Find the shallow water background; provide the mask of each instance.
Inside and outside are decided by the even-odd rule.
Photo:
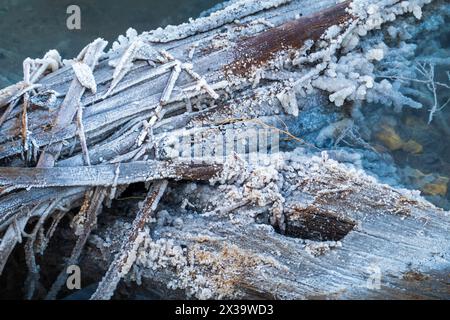
[[[206,10],[223,1],[218,0],[91,0],[0,0],[0,88],[20,80],[22,76],[22,61],[27,57],[35,58],[41,57],[50,49],[57,49],[61,54],[63,58],[72,58],[88,43],[98,37],[102,37],[111,42],[116,39],[119,34],[124,34],[128,27],[132,27],[140,32],[150,30],[170,24],[178,24],[186,21],[191,17],[197,17]],[[69,16],[66,12],[67,7],[72,4],[78,5],[81,9],[81,30],[67,30],[66,21]]]

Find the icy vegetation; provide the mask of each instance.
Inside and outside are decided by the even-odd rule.
[[[293,88],[302,95],[309,92],[314,88],[329,92],[329,100],[337,106],[341,106],[347,101],[359,102],[363,101],[394,105],[397,109],[406,106],[414,108],[421,108],[422,104],[399,90],[398,81],[393,81],[376,73],[376,66],[381,62],[389,63],[393,60],[400,57],[405,58],[411,54],[412,47],[401,42],[398,48],[391,48],[378,36],[367,36],[369,32],[375,32],[380,29],[382,25],[395,21],[397,16],[412,13],[416,20],[422,18],[422,7],[432,0],[406,1],[381,1],[352,1],[350,13],[358,18],[348,26],[332,26],[324,35],[322,40],[315,44],[320,50],[314,54],[308,55],[303,54],[292,62],[295,67],[315,63],[316,67],[308,72],[293,83]],[[397,35],[401,27],[390,26],[389,30],[391,34]],[[440,106],[432,106],[430,112],[430,122],[434,111]],[[434,19],[427,19],[427,23],[437,24]],[[336,54],[338,50],[345,53],[339,56]],[[430,75],[427,69],[422,72]],[[391,72],[396,72],[395,68],[391,68]],[[396,76],[403,77],[402,73]]]
[[[411,183],[411,171],[400,169],[388,152],[399,150],[408,155],[417,155],[424,152],[423,145],[410,138],[401,138],[394,129],[396,111],[420,110],[428,113],[427,118],[428,123],[436,123],[448,133],[448,126],[443,124],[442,116],[435,120],[437,114],[450,104],[450,85],[448,47],[445,37],[450,33],[448,21],[450,14],[450,5],[441,1],[353,1],[350,12],[358,18],[349,25],[331,26],[319,42],[306,42],[304,48],[296,52],[293,59],[289,56],[281,54],[271,64],[268,69],[256,70],[253,81],[278,80],[285,85],[276,96],[283,110],[288,114],[298,114],[298,106],[302,105],[301,115],[296,122],[290,121],[288,126],[298,136],[305,137],[319,147],[335,149],[329,155],[340,161],[362,168],[382,181],[392,185],[418,188],[433,197],[446,195],[445,178],[434,174],[419,183]],[[351,116],[347,117],[314,109],[307,108],[308,100],[319,91],[327,93],[329,101],[339,108],[351,108]],[[372,146],[373,135],[386,146],[388,150]],[[309,134],[316,125],[320,128],[315,135]],[[381,130],[374,124],[379,122],[386,122]],[[392,117],[387,115],[389,107],[393,112]],[[311,48],[318,48],[317,52],[311,53]]]
[[[416,44],[409,44],[407,40],[413,38],[415,32],[420,33],[422,29],[438,28],[443,22],[444,11],[436,10],[438,16],[429,18],[418,28],[413,27],[405,29],[406,25],[414,24],[413,19],[420,22],[423,16],[422,7],[432,0],[406,1],[381,1],[352,1],[350,12],[356,19],[351,22],[330,27],[319,41],[307,41],[302,49],[294,53],[294,59],[282,53],[270,63],[268,68],[253,70],[253,86],[264,80],[276,80],[282,82],[284,87],[276,96],[285,112],[294,116],[298,115],[298,97],[306,97],[317,92],[317,89],[328,92],[329,100],[340,108],[347,102],[359,104],[363,102],[391,105],[397,110],[406,107],[418,109],[424,107],[430,111],[429,120],[431,122],[436,111],[442,109],[447,103],[438,97],[439,89],[448,88],[449,84],[437,81],[434,76],[434,70],[437,61],[445,58],[442,51],[435,53],[427,59],[418,57],[415,61],[407,60],[415,55]],[[410,88],[412,83],[425,85],[431,92],[431,100],[424,106],[422,99],[418,99],[419,92]],[[387,25],[388,32],[382,32],[381,27]],[[235,79],[233,83],[238,83],[240,79]],[[329,132],[336,131],[329,127]],[[403,30],[415,29],[410,32]],[[318,145],[322,144],[319,138]],[[315,52],[311,53],[313,47]]]
[[[341,16],[324,27],[316,6],[308,7],[313,17],[302,19],[291,6],[304,2],[287,0],[253,1],[235,0],[219,11],[182,25],[139,34],[131,28],[114,43],[109,53],[104,53],[105,43],[82,52],[78,58],[64,62],[65,68],[43,79],[46,91],[35,93],[33,84],[44,75],[61,67],[60,56],[51,51],[42,60],[25,60],[23,82],[16,89],[24,97],[23,110],[10,110],[11,115],[0,129],[9,134],[15,129],[14,116],[21,116],[21,140],[5,141],[0,160],[11,166],[8,157],[19,163],[21,147],[28,147],[33,130],[38,132],[34,158],[38,158],[39,147],[58,152],[41,152],[37,168],[27,168],[26,174],[10,168],[5,192],[9,197],[1,204],[9,215],[2,216],[8,242],[1,242],[4,262],[9,256],[25,228],[28,216],[17,222],[11,218],[20,208],[18,197],[44,197],[36,212],[46,212],[35,228],[33,239],[46,227],[45,220],[66,197],[76,204],[66,210],[79,210],[70,224],[77,243],[66,263],[77,263],[86,242],[93,246],[97,260],[110,265],[91,299],[111,299],[122,278],[140,285],[150,279],[171,292],[182,292],[186,297],[202,299],[247,297],[241,287],[275,282],[275,287],[261,290],[275,295],[281,282],[284,297],[301,297],[295,288],[325,288],[327,293],[350,291],[366,279],[359,273],[350,273],[351,268],[359,270],[375,256],[398,275],[412,258],[427,266],[436,264],[429,256],[445,249],[447,239],[435,241],[445,227],[428,224],[428,215],[443,213],[420,196],[445,197],[450,179],[443,174],[422,172],[414,166],[401,168],[394,163],[395,153],[403,153],[412,158],[425,153],[427,146],[413,136],[399,130],[399,116],[411,110],[426,112],[426,124],[414,118],[405,120],[417,131],[442,121],[441,112],[450,102],[449,57],[439,38],[448,31],[449,5],[442,1],[358,0],[331,8]],[[317,27],[304,22],[319,20],[319,33],[294,45],[270,48],[270,58],[251,51],[267,34],[276,35],[278,23],[296,23],[298,28]],[[31,102],[50,107],[59,101],[70,117],[59,111],[60,127],[36,129],[34,107],[28,111],[28,91],[21,90],[24,83],[31,93]],[[255,128],[272,130],[282,137],[259,136],[256,144],[265,146],[262,155],[246,134]],[[66,276],[63,268],[47,293],[47,299],[56,298]],[[39,272],[32,249],[26,255],[32,285]],[[92,172],[58,182],[58,174],[68,167],[75,172]],[[400,245],[406,254],[394,261],[388,253]],[[57,187],[68,194],[48,204]],[[28,184],[10,186],[16,174]],[[181,138],[187,138],[189,150],[178,148]],[[130,200],[150,188],[141,202]],[[222,149],[226,146],[242,147],[241,153]],[[50,185],[50,175],[42,179],[44,169],[56,176]],[[269,11],[282,4],[283,13]],[[31,193],[15,190],[26,185]],[[189,162],[196,156],[205,163]],[[35,287],[31,286],[28,295],[33,298]],[[261,15],[256,20],[250,16],[257,11]],[[229,141],[228,128],[236,134]],[[265,30],[261,37],[248,37]],[[324,263],[341,268],[334,271]],[[419,191],[409,191],[404,188],[412,186]],[[10,99],[10,90],[1,93]],[[410,238],[411,229],[418,233]]]
[[[445,165],[447,156],[445,148],[435,147],[442,134],[448,134],[448,112],[446,108],[450,102],[450,80],[449,76],[450,64],[448,50],[450,29],[448,22],[450,18],[450,4],[437,1],[421,13],[421,20],[417,21],[418,14],[401,19],[387,25],[383,30],[375,31],[368,37],[361,40],[357,48],[368,51],[372,48],[382,48],[384,58],[374,63],[372,68],[375,81],[384,85],[384,93],[392,92],[391,99],[380,92],[368,91],[365,101],[357,101],[353,108],[353,125],[365,140],[374,146],[378,155],[368,148],[360,153],[363,167],[392,185],[397,185],[420,190],[429,199],[440,206],[448,208],[447,192],[448,172]],[[373,161],[384,157],[384,161]],[[389,155],[393,155],[395,162]]]

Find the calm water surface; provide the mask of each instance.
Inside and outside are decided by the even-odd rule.
[[[22,61],[27,57],[42,57],[45,52],[53,48],[57,49],[64,58],[72,58],[88,43],[98,37],[102,37],[109,41],[114,40],[120,34],[124,34],[128,27],[133,27],[140,32],[149,30],[169,24],[177,24],[187,21],[189,17],[197,17],[204,11],[223,1],[218,0],[97,0],[0,0],[0,88],[20,80],[22,75]],[[70,4],[77,4],[81,9],[81,30],[67,30],[66,21],[69,15],[65,11]]]

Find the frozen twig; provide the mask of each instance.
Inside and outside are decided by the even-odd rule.
[[[56,118],[53,123],[52,134],[62,130],[71,123],[78,109],[78,105],[80,104],[80,100],[85,91],[85,87],[76,79],[74,79],[59,110]],[[97,39],[87,47],[83,62],[93,70],[97,64],[100,57],[107,44],[107,42],[102,39]],[[40,167],[52,167],[57,159],[62,148],[62,143],[57,143],[48,146],[41,155],[37,165]]]
[[[29,161],[29,144],[28,137],[29,133],[28,128],[28,117],[29,99],[29,95],[27,92],[24,96],[24,100],[22,106],[22,110],[21,125],[22,123],[21,131],[22,143],[24,155],[26,161]]]
[[[18,100],[17,100],[10,102],[0,118],[0,127],[6,120],[15,106],[18,104]]]
[[[113,73],[113,79],[109,88],[107,92],[104,94],[103,99],[107,98],[115,88],[117,85],[129,71],[133,65],[132,63],[135,57],[137,52],[144,44],[141,39],[137,38],[137,39],[133,41],[125,51],[120,59],[117,64]]]
[[[435,113],[441,110],[445,107],[450,103],[450,99],[443,104],[439,106],[438,91],[438,87],[450,89],[450,85],[435,80],[435,65],[431,63],[418,63],[415,67],[416,72],[424,79],[418,79],[406,77],[398,76],[380,76],[380,78],[383,78],[424,84],[432,96],[432,104],[429,110],[429,116],[428,123],[431,123],[434,117]]]
[[[39,220],[34,227],[32,232],[29,237],[29,238],[25,244],[25,253],[26,263],[28,267],[28,274],[25,282],[26,292],[25,299],[32,299],[37,285],[39,280],[39,267],[37,264],[35,256],[35,243],[39,232],[43,232],[44,223],[51,214],[56,206],[57,206],[60,200],[61,199],[57,199],[49,204],[44,204],[42,207]]]
[[[40,79],[45,73],[48,69],[52,72],[56,71],[62,65],[61,58],[60,54],[55,50],[51,50],[46,53],[42,59],[26,59],[25,61],[33,67],[31,71],[31,75],[29,77],[29,82],[34,83]],[[37,68],[36,65],[41,65]]]
[[[109,88],[102,98],[104,99],[111,95],[114,90],[120,82],[131,69],[133,65],[134,60],[142,60],[153,61],[160,60],[158,52],[149,44],[143,42],[141,38],[138,35],[128,46],[118,61],[115,65],[115,70],[114,70],[111,84]],[[159,69],[159,71],[164,70],[164,69]]]
[[[0,244],[0,275],[1,275],[7,262],[10,255],[18,242],[17,232],[16,229],[18,226],[19,230],[24,230],[29,217],[21,217],[16,223],[12,223],[9,227],[4,235]]]
[[[181,64],[179,61],[173,68],[173,70],[170,76],[167,84],[164,90],[163,91],[160,102],[162,103],[160,104],[164,104],[168,103],[176,82],[180,75],[181,71]]]
[[[136,258],[136,253],[143,240],[141,233],[143,232],[146,225],[153,216],[160,201],[168,185],[167,179],[154,183],[150,189],[144,202],[143,207],[137,214],[130,231],[125,241],[122,243],[120,251],[118,252],[99,285],[95,293],[91,296],[90,300],[108,300],[112,297],[117,286],[121,278],[127,274],[131,268]]]
[[[57,227],[62,219],[65,215],[66,214],[65,210],[59,210],[53,217],[52,222],[50,226],[44,236],[41,240],[39,251],[40,254],[43,255]]]
[[[28,84],[23,81],[21,82],[20,82],[0,90],[0,108],[8,104],[12,101],[13,101],[16,96],[26,88],[27,88]]]
[[[28,93],[32,91],[41,87],[41,85],[39,84],[30,84],[28,85],[27,85],[21,90],[9,99],[8,102],[13,101],[19,99],[26,93]]]
[[[77,130],[83,155],[84,160],[86,165],[89,166],[91,165],[89,154],[89,151],[87,145],[84,127],[83,122],[83,107],[81,103],[80,102],[78,106],[77,117],[77,124],[78,128]]]
[[[97,92],[97,85],[93,74],[93,70],[85,63],[80,61],[77,61],[72,64],[72,67],[74,71],[76,77],[82,86],[88,89],[94,94]]]
[[[92,230],[96,224],[97,216],[101,210],[103,201],[105,198],[106,192],[106,188],[102,187],[97,187],[91,196],[90,192],[86,193],[85,201],[80,211],[85,209],[86,210],[79,213],[85,216],[85,218],[81,231],[70,256],[67,260],[63,268],[47,294],[46,299],[51,300],[56,299],[57,296],[60,290],[67,278],[67,274],[66,271],[68,266],[77,264],[83,248]]]
[[[111,90],[108,95],[116,94],[125,90],[142,82],[150,80],[166,73],[176,64],[176,61],[172,61],[159,66],[158,66],[139,76],[135,78],[130,79],[129,81],[125,81],[121,83],[120,82],[115,85],[113,89],[108,89]],[[106,98],[106,95],[102,98]]]
[[[188,63],[182,63],[181,68],[187,72],[191,77],[197,81],[197,85],[196,86],[197,90],[200,90],[202,87],[213,99],[217,99],[220,97],[219,96],[215,91],[207,82],[204,78],[194,71],[193,72],[193,68],[192,64]]]
[[[0,108],[4,105],[8,104],[8,106],[0,118],[0,126],[7,120],[13,109],[18,103],[21,97],[31,91],[41,86],[39,85],[26,85],[24,88],[13,94],[9,95],[5,94],[6,98],[2,101],[0,96]],[[6,87],[5,92],[7,88]],[[1,91],[0,94],[1,96]]]
[[[111,187],[111,190],[109,196],[109,200],[113,200],[115,198],[116,194],[117,187],[118,183],[118,180],[120,172],[120,161],[116,166],[115,175],[113,183]]]
[[[7,230],[3,236],[1,240],[0,247],[0,275],[1,275],[8,260],[9,256],[12,252],[17,243],[21,241],[21,233],[23,232],[28,221],[39,209],[40,205],[38,204],[28,212],[28,214],[13,220],[13,221],[9,226]]]
[[[23,79],[25,84],[29,85],[31,82],[31,67],[33,63],[33,60],[30,58],[26,58],[23,62],[23,69],[24,79]]]
[[[426,85],[429,91],[431,91],[433,98],[433,103],[429,111],[429,116],[428,123],[431,123],[433,119],[435,113],[445,107],[446,103],[442,106],[439,106],[438,96],[437,91],[437,86],[442,86],[448,89],[450,88],[450,86],[436,81],[435,78],[435,65],[431,63],[418,63],[415,68],[418,73],[422,75],[426,80],[422,80]],[[421,80],[416,80],[419,81]]]
[[[139,147],[143,144],[145,140],[148,135],[151,126],[150,124],[147,120],[143,120],[142,123],[142,129],[137,139],[137,146]]]
[[[152,138],[153,140],[153,129],[158,120],[161,120],[165,115],[167,111],[167,109],[162,109],[162,107],[160,103],[152,114],[149,120],[143,120],[142,123],[142,127],[143,127],[137,139],[136,143],[138,147],[141,147],[145,141],[148,136],[149,138],[149,143],[153,143]]]

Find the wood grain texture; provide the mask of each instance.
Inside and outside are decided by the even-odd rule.
[[[271,59],[277,53],[283,50],[292,49],[299,49],[304,45],[306,40],[318,40],[328,28],[334,25],[341,25],[349,22],[354,18],[347,12],[351,1],[346,1],[308,16],[304,16],[292,21],[289,21],[279,26],[270,29],[262,33],[246,39],[241,40],[237,42],[234,51],[235,60],[224,68],[237,75],[244,75],[250,71],[255,67],[259,67]]]
[[[281,234],[268,224],[237,217],[252,217],[253,205],[244,206],[230,219],[228,215],[208,215],[198,214],[193,218],[174,213],[173,219],[180,217],[183,222],[181,227],[168,224],[155,224],[153,232],[160,239],[173,239],[175,244],[185,248],[191,260],[189,265],[196,266],[192,271],[192,282],[197,278],[207,279],[205,284],[196,289],[213,288],[214,298],[313,299],[448,299],[450,295],[448,284],[450,273],[450,242],[448,236],[450,225],[449,213],[437,208],[425,201],[411,197],[369,178],[353,179],[344,165],[323,167],[320,176],[311,176],[308,160],[303,160],[305,167],[297,172],[297,178],[292,178],[303,192],[296,191],[285,201],[286,234]],[[187,298],[182,293],[165,289],[168,282],[187,281],[183,267],[171,267],[169,263],[165,268],[140,267],[143,284],[170,297]],[[209,206],[187,193],[192,204],[198,212]],[[371,287],[371,279],[379,271],[381,287]],[[345,191],[320,193],[344,184],[348,187]],[[319,221],[310,223],[320,215]],[[338,240],[340,245],[333,247]]]

